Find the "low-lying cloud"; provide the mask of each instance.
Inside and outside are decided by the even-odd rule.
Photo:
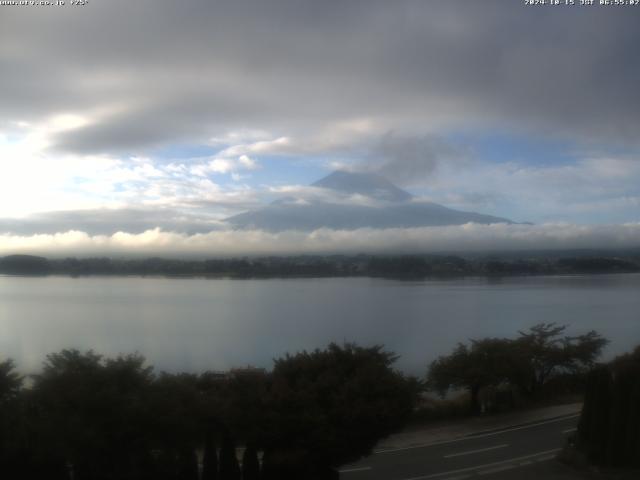
[[[584,225],[553,223],[537,225],[479,224],[472,223],[456,226],[397,229],[375,229],[341,230],[319,229],[312,232],[288,231],[273,233],[257,230],[223,230],[193,235],[163,231],[157,228],[136,234],[121,232],[110,235],[92,235],[79,231],[24,236],[16,235],[0,235],[0,255],[17,254],[34,254],[50,256],[140,256],[159,255],[169,257],[206,257],[248,255],[272,255],[339,253],[431,253],[461,251],[506,251],[552,249],[556,250],[571,249],[632,248],[640,247],[640,222],[615,225]]]
[[[428,180],[440,165],[444,163],[450,164],[461,164],[468,159],[468,153],[462,148],[455,146],[436,135],[415,136],[397,135],[391,132],[382,136],[380,140],[373,146],[367,159],[366,168],[374,171],[394,182],[404,186],[424,183]]]

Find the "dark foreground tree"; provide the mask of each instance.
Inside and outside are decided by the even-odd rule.
[[[220,465],[219,476],[220,480],[240,480],[241,476],[240,468],[236,454],[236,446],[232,436],[227,433],[223,437],[220,455]]]
[[[621,356],[608,365],[600,366],[592,371],[588,377],[587,392],[578,429],[578,447],[583,450],[591,462],[600,465],[619,467],[640,467],[640,347],[636,347],[633,353]]]
[[[505,381],[513,374],[516,360],[513,354],[512,342],[506,339],[490,338],[481,340],[472,340],[470,345],[459,344],[450,355],[440,357],[431,363],[427,376],[427,383],[430,388],[437,391],[442,395],[451,389],[467,389],[470,399],[470,413],[475,414],[480,413],[481,409],[479,398],[480,390],[490,385],[497,385]]]
[[[178,480],[199,480],[198,469],[198,460],[194,449],[187,446],[183,446],[180,451],[178,457]]]
[[[211,432],[207,432],[205,438],[203,461],[202,480],[218,480],[218,461],[215,437]]]
[[[7,360],[0,362],[0,405],[7,400],[17,395],[22,385],[23,379],[15,370],[15,365],[12,359],[7,359]]]
[[[178,453],[193,449],[202,442],[202,424],[200,420],[199,401],[199,392],[197,386],[197,376],[192,374],[170,374],[164,372],[157,376],[148,390],[145,413],[149,419],[149,430],[153,437],[155,447],[167,450],[173,450]]]
[[[520,336],[514,343],[515,353],[521,361],[519,365],[524,366],[525,370],[520,371],[516,380],[523,391],[532,395],[545,385],[557,373],[570,373],[574,374],[588,371],[595,363],[608,341],[592,330],[583,335],[575,336],[564,335],[567,326],[553,323],[541,323],[531,327],[528,331],[520,332]]]
[[[231,375],[154,374],[141,357],[135,355],[108,359],[92,352],[65,350],[48,356],[41,373],[35,376],[32,389],[23,390],[10,362],[2,363],[0,409],[0,470],[3,478],[75,480],[195,480],[198,476],[195,452],[204,446],[203,480],[225,479],[240,480],[241,474],[235,452],[235,439],[247,446],[244,457],[244,479],[249,480],[260,476],[256,448],[263,451],[263,478],[321,480],[336,478],[336,467],[369,453],[379,439],[402,427],[412,412],[418,393],[418,381],[406,378],[391,368],[396,357],[379,347],[363,348],[348,344],[286,357],[276,361],[273,373],[243,369]],[[222,438],[222,447],[217,458],[214,438]]]
[[[252,444],[248,444],[245,450],[243,455],[242,468],[242,480],[260,480],[260,467],[256,447]]]
[[[25,410],[18,397],[22,384],[22,378],[15,370],[13,361],[9,359],[0,363],[0,476],[17,478],[24,475],[29,459],[29,453],[26,449],[27,432],[25,428],[24,416]]]
[[[275,361],[270,394],[269,422],[265,439],[264,473],[265,478],[310,478],[368,454],[379,440],[402,427],[412,411],[418,394],[418,382],[407,378],[391,368],[397,356],[379,347],[364,348],[351,344],[340,345],[332,344],[326,349],[289,355]]]
[[[588,457],[595,463],[604,463],[609,430],[611,410],[611,401],[612,377],[610,367],[602,365],[595,368],[588,374],[584,403],[578,427],[579,434],[582,438]]]
[[[585,374],[594,364],[608,341],[594,331],[578,336],[563,336],[567,326],[559,326],[553,323],[542,323],[534,326],[514,340],[503,338],[488,338],[471,341],[469,345],[459,344],[451,354],[440,357],[432,362],[427,373],[427,383],[429,387],[443,395],[451,389],[466,389],[469,393],[471,414],[480,413],[479,393],[483,387],[506,385],[517,388],[526,395],[534,396],[552,379],[560,375],[571,375],[575,377]]]
[[[146,393],[152,379],[150,367],[144,366],[144,358],[135,355],[106,360],[91,351],[84,353],[73,350],[65,350],[48,356],[41,374],[35,377],[33,389],[33,400],[36,413],[32,414],[32,419],[37,425],[36,439],[42,451],[58,452],[71,467],[76,480],[124,478],[128,475],[142,476],[148,462],[149,442],[149,418],[146,411]]]

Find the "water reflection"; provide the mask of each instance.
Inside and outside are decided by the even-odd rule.
[[[515,336],[519,330],[543,321],[570,324],[570,333],[596,329],[612,341],[607,350],[608,356],[627,350],[640,341],[640,275],[581,276],[509,278],[498,282],[481,279],[411,282],[361,278],[311,279],[227,280],[110,277],[71,278],[67,277],[0,277],[0,355],[13,357],[23,370],[36,370],[47,353],[70,347],[95,350],[110,355],[137,351],[145,355],[157,368],[171,371],[184,370],[224,369],[248,364],[270,368],[272,358],[290,352],[324,346],[331,341],[355,341],[362,344],[384,344],[401,355],[398,366],[408,372],[422,374],[428,362],[437,355],[448,352],[456,342],[483,336]]]

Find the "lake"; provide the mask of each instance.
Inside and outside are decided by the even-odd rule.
[[[460,341],[487,336],[516,336],[518,331],[540,322],[556,322],[569,325],[569,333],[583,333],[593,328],[612,341],[605,353],[607,359],[640,343],[640,274],[618,275],[532,277],[409,281],[363,278],[299,279],[190,279],[118,277],[22,277],[0,276],[0,358],[13,357],[22,372],[36,372],[47,354],[65,348],[91,349],[107,355],[140,351],[158,370],[179,371],[219,370],[248,365],[270,368],[273,358],[289,352],[325,346],[329,342],[354,341],[362,345],[383,344],[400,355],[397,366],[408,373],[421,374],[437,355],[447,353]]]

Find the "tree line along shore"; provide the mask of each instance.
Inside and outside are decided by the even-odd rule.
[[[11,255],[0,258],[0,274],[27,275],[69,275],[73,276],[94,275],[187,276],[247,278],[291,277],[364,277],[410,278],[480,276],[500,277],[505,276],[618,273],[640,273],[640,253],[626,252],[615,255],[589,252],[475,255],[323,255],[277,256],[199,259],[195,260],[163,258],[117,258],[101,257],[79,258],[50,258],[28,255]]]

